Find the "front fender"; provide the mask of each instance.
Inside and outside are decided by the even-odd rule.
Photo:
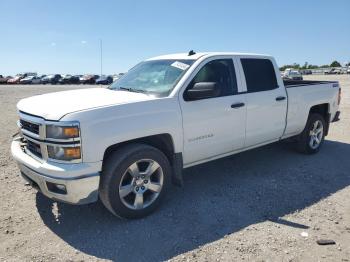
[[[119,105],[115,105],[85,110],[68,114],[61,120],[76,120],[80,122],[81,131],[83,162],[94,162],[103,160],[104,152],[110,146],[119,143],[147,136],[162,134],[168,134],[172,137],[175,152],[182,152],[183,139],[182,134],[182,122],[181,113],[178,102],[176,98],[160,98],[151,100]]]

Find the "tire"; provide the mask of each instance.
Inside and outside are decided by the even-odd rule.
[[[308,118],[306,125],[303,131],[299,136],[297,140],[297,150],[302,153],[309,154],[313,154],[317,153],[320,149],[324,141],[325,133],[326,123],[323,116],[319,114],[315,113],[311,113]]]
[[[154,211],[160,204],[170,184],[171,169],[167,157],[159,150],[151,146],[144,144],[129,144],[111,153],[104,162],[101,177],[99,195],[102,202],[106,208],[118,217],[131,219],[145,217]]]

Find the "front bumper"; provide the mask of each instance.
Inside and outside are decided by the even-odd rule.
[[[23,150],[20,139],[15,139],[11,145],[11,152],[18,165],[21,172],[21,176],[35,188],[42,192],[46,196],[52,199],[73,204],[84,204],[97,201],[101,166],[101,162],[95,163],[66,164],[47,162],[40,162],[25,153]]]

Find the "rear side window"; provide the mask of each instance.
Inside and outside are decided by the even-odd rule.
[[[278,86],[275,72],[274,67],[272,63],[269,59],[257,59],[245,58],[241,60],[242,65],[244,72],[246,81],[248,93],[264,91],[271,90],[278,88]]]

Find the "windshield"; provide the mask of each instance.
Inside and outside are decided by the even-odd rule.
[[[140,92],[148,94],[152,94],[161,97],[167,96],[172,90],[176,84],[181,78],[191,65],[193,64],[194,60],[174,60],[154,60],[146,61],[142,62],[134,67],[110,86],[109,89],[118,90],[125,90],[133,92]]]

